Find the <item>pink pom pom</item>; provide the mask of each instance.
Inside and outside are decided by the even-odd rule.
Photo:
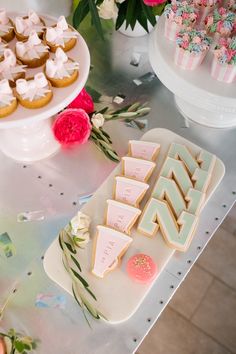
[[[128,274],[130,277],[138,282],[143,283],[147,283],[153,280],[157,273],[157,267],[155,263],[151,257],[147,255],[143,254],[137,254],[133,256],[128,260],[128,261],[126,269]]]
[[[148,6],[156,6],[165,2],[167,1],[165,0],[143,0],[144,4]]]
[[[83,88],[79,95],[68,105],[68,108],[80,108],[84,110],[85,112],[89,114],[94,112],[94,104],[92,98],[87,92],[84,88]]]
[[[84,144],[89,138],[92,128],[88,114],[82,109],[70,109],[63,110],[63,112],[59,113],[53,125],[53,130],[55,137],[61,144],[66,146],[71,145],[76,143],[79,144]]]

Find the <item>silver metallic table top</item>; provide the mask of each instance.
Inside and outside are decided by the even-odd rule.
[[[74,150],[64,151],[47,160],[30,165],[23,165],[15,162],[0,154],[1,163],[0,202],[1,233],[8,232],[16,247],[16,256],[9,258],[0,257],[0,302],[4,299],[12,288],[17,287],[17,292],[10,302],[0,326],[5,329],[13,327],[20,331],[25,331],[40,340],[37,353],[50,354],[126,354],[134,352],[153,325],[232,206],[236,197],[236,129],[228,129],[220,130],[201,126],[184,119],[175,107],[173,96],[153,75],[148,74],[144,80],[141,76],[152,72],[147,56],[148,36],[135,39],[128,38],[107,28],[105,42],[99,39],[94,30],[85,25],[81,31],[88,43],[92,60],[92,68],[88,84],[104,95],[111,97],[122,93],[126,98],[126,103],[137,100],[148,101],[152,110],[148,117],[148,129],[159,127],[167,128],[216,154],[225,164],[227,174],[204,210],[195,236],[189,251],[184,254],[176,253],[158,279],[142,305],[131,319],[119,325],[110,325],[103,322],[92,322],[92,330],[87,326],[81,313],[73,298],[49,280],[43,269],[42,256],[59,231],[78,210],[80,196],[93,193],[114,167],[113,163],[105,159],[92,143],[88,143]],[[124,154],[129,139],[137,139],[143,134],[140,130],[125,126],[124,122],[110,122],[106,127],[112,137],[115,146],[120,155]],[[41,293],[57,295],[63,294],[67,302],[64,310],[52,308],[35,308],[36,295]],[[16,215],[24,211],[41,211],[45,220],[21,223],[17,222]],[[139,66],[129,65],[134,52],[141,55]],[[139,85],[132,80],[139,79],[143,83]]]

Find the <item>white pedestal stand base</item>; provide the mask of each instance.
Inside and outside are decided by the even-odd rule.
[[[18,127],[5,129],[0,130],[0,148],[4,154],[16,160],[26,162],[32,162],[40,160],[50,156],[56,153],[60,149],[60,145],[55,139],[51,127],[52,123],[51,119],[47,119],[37,122],[27,123],[24,125]]]
[[[230,113],[225,113],[219,112],[221,113],[214,112],[195,106],[181,98],[175,95],[175,100],[177,107],[182,115],[186,118],[191,120],[199,124],[211,127],[218,128],[227,128],[236,126],[236,114]]]

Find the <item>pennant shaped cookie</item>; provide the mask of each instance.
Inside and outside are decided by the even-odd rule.
[[[147,190],[149,187],[149,185],[143,182],[138,181],[128,178],[120,176],[115,177],[114,199],[121,202],[126,203],[133,206],[138,207]]]
[[[154,169],[156,164],[154,162],[141,159],[134,158],[126,156],[122,158],[122,174],[127,177],[136,179],[136,180],[144,182],[147,182],[151,175]]]
[[[139,141],[134,140],[130,140],[129,143],[129,155],[136,158],[139,158],[151,161],[155,161],[157,157],[160,150],[160,144],[152,142],[144,141],[139,140]]]
[[[131,229],[136,221],[141,212],[139,209],[123,203],[118,202],[114,200],[107,200],[107,210],[105,223],[106,225],[116,229],[127,234],[130,234]]]
[[[118,264],[119,260],[125,252],[131,243],[132,242],[132,238],[122,233],[111,228],[105,226],[99,225],[97,228],[97,233],[94,247],[93,262],[92,269],[92,273],[98,277],[103,278],[105,274],[109,272],[115,268]]]

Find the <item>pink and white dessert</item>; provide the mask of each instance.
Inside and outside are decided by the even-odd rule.
[[[14,37],[15,36],[13,23],[11,19],[7,16],[6,11],[3,7],[1,10],[0,8],[0,38],[5,41],[8,42],[10,42]]]
[[[160,144],[146,141],[136,140],[130,140],[129,143],[129,155],[132,157],[145,159],[146,160],[155,161],[157,157],[160,150]]]
[[[156,165],[154,162],[146,160],[139,159],[131,157],[126,156],[122,158],[122,174],[127,177],[136,179],[136,180],[144,182],[147,182],[151,175]]]
[[[123,203],[118,202],[114,200],[107,200],[107,208],[106,219],[105,221],[106,225],[116,229],[129,235],[131,230],[131,229],[137,220],[142,211],[139,209]]]
[[[226,9],[222,7],[218,9],[214,9],[213,13],[206,17],[205,22],[205,27],[208,34],[213,36],[215,40],[217,40],[221,37],[227,37],[231,35],[236,29],[236,14],[227,10],[228,9]]]
[[[36,31],[32,30],[29,35],[28,40],[24,41],[20,41],[16,43],[16,55],[19,60],[30,68],[35,68],[40,66],[44,64],[48,58],[49,56],[49,48],[43,42],[39,37]]]
[[[32,30],[36,31],[39,37],[43,38],[42,37],[44,31],[45,25],[45,23],[42,18],[39,17],[35,11],[31,10],[29,10],[27,15],[22,17],[23,16],[17,16],[15,19],[15,31],[17,39],[21,41],[24,40],[28,39],[29,36]]]
[[[147,255],[143,254],[136,254],[129,259],[127,263],[126,269],[128,274],[130,278],[140,283],[146,284],[147,283],[151,282],[155,277],[157,273],[157,266],[151,257]]]
[[[3,60],[4,56],[4,50],[7,49],[7,43],[3,40],[0,38],[0,60]]]
[[[145,183],[128,178],[120,176],[115,177],[114,199],[121,202],[126,203],[133,206],[138,207],[146,192],[149,187],[149,185]]]
[[[118,264],[120,259],[124,254],[132,242],[132,238],[116,230],[101,225],[97,225],[97,233],[95,241],[94,248],[92,267],[92,273],[96,276],[102,278],[109,272],[113,270]]]
[[[194,4],[198,11],[198,17],[197,22],[200,26],[201,25],[203,24],[206,17],[209,13],[213,11],[215,7],[219,5],[221,2],[221,0],[193,0],[193,4]]]
[[[191,30],[182,30],[178,33],[176,41],[177,46],[176,47],[175,56],[174,60],[176,65],[177,65],[183,69],[188,70],[195,70],[202,62],[210,47],[211,42],[210,38],[206,36],[206,31],[200,31],[193,29]]]
[[[55,52],[58,47],[61,47],[65,52],[70,50],[75,46],[77,39],[78,36],[78,32],[73,29],[73,27],[69,26],[64,16],[60,16],[58,20],[56,25],[55,25],[46,29],[46,33],[44,39],[45,39],[47,44],[50,48],[52,52]]]
[[[77,78],[78,77],[79,63],[69,58],[68,57],[64,51],[59,47],[56,51],[54,59],[48,59],[46,63],[45,72],[46,76],[53,86],[58,87],[64,87],[69,85],[73,83]]]
[[[17,60],[15,55],[11,49],[5,49],[4,52],[4,58],[0,63],[0,80],[5,79],[9,80],[9,82],[11,86],[15,86],[15,81],[20,78],[24,78],[25,76],[25,65],[22,65],[20,61]]]
[[[219,40],[219,44],[215,47],[214,52],[214,58],[212,63],[211,72],[211,76],[215,79],[222,82],[228,83],[232,83],[236,78],[236,37],[231,38],[222,38]]]
[[[169,39],[174,41],[176,38],[176,34],[183,28],[192,28],[196,22],[198,14],[196,8],[187,1],[184,1],[172,0],[171,4],[167,4],[165,8],[164,14],[166,19],[165,22],[165,37]]]

